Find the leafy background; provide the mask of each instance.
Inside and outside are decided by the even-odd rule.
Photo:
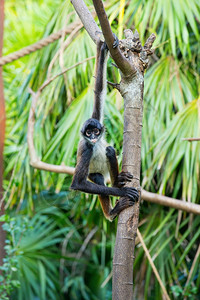
[[[111,299],[111,270],[116,228],[116,221],[110,224],[104,219],[96,196],[69,192],[71,176],[35,170],[30,166],[27,145],[27,121],[32,98],[29,92],[29,88],[35,91],[39,88],[47,77],[55,75],[66,68],[95,55],[95,46],[85,31],[81,29],[61,56],[57,58],[51,70],[47,68],[62,45],[62,40],[57,41],[41,50],[5,66],[3,70],[6,104],[7,123],[4,156],[4,181],[6,214],[2,219],[8,237],[6,246],[7,256],[4,266],[4,277],[0,278],[0,292],[2,299],[28,299]],[[154,46],[156,50],[145,76],[144,109],[142,147],[142,186],[147,190],[167,195],[185,201],[200,203],[200,143],[183,141],[182,137],[200,137],[199,58],[200,5],[198,0],[183,1],[145,0],[136,1],[113,0],[104,3],[114,33],[121,39],[124,28],[138,29],[142,42],[153,32],[157,35]],[[94,72],[94,58],[54,80],[42,93],[37,109],[37,120],[35,126],[35,144],[38,156],[45,162],[56,164],[64,163],[74,167],[76,160],[76,153],[81,125],[91,114],[93,100]],[[156,205],[143,202],[141,206],[140,223],[140,230],[171,299],[200,299],[200,278],[199,257],[195,260],[200,238],[200,221],[199,217]],[[53,0],[10,0],[5,2],[5,10],[4,55],[13,52],[57,31],[77,19],[70,1]],[[134,268],[134,292],[136,299],[162,299],[162,293],[141,245],[137,240]],[[115,147],[121,162],[123,127],[123,100],[117,92],[109,87],[105,108],[105,119],[107,141]],[[108,69],[108,79],[116,83],[120,78],[109,58]],[[92,8],[92,1],[86,1],[88,7]]]

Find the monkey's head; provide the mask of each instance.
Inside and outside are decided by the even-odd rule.
[[[97,141],[99,141],[104,131],[104,127],[97,119],[91,118],[84,123],[82,128],[81,131],[82,136],[83,134],[84,139],[86,139],[89,143],[93,145],[96,144]]]

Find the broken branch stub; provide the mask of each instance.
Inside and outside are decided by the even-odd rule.
[[[155,34],[151,34],[147,41],[146,41],[144,46],[142,46],[139,36],[139,34],[137,30],[136,29],[134,33],[129,29],[125,29],[127,30],[124,30],[125,39],[119,41],[119,47],[124,56],[130,61],[131,61],[135,68],[138,69],[139,67],[139,71],[143,73],[146,68],[147,68],[148,64],[148,56],[153,54],[155,52],[151,49],[154,41],[156,37]]]

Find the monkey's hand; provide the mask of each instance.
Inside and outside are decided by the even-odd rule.
[[[133,177],[133,175],[129,172],[123,172],[122,170],[121,174],[120,172],[117,178],[116,186],[120,188],[124,186],[127,182],[131,182],[131,181]]]
[[[121,196],[123,197],[127,197],[131,200],[135,202],[136,201],[138,201],[139,195],[138,191],[137,190],[137,189],[130,187],[123,187],[119,190],[121,190]]]

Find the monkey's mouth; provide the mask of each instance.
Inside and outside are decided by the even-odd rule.
[[[92,144],[93,143],[96,143],[97,141],[97,139],[91,139]]]

